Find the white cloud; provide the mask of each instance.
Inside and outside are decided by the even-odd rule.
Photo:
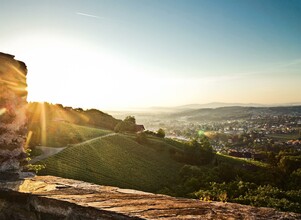
[[[101,17],[94,15],[80,12],[76,12],[77,16],[78,15],[89,17],[95,18],[99,19]]]

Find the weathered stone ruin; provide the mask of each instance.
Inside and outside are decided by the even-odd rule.
[[[26,100],[27,94],[26,87],[27,89],[26,78],[27,70],[26,65],[22,62],[15,60],[14,56],[2,53],[0,53],[0,178],[5,180],[18,178],[21,170],[22,165],[25,161],[26,155],[24,151],[24,146],[26,139],[27,132],[26,125]]]

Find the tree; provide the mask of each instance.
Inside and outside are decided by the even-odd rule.
[[[127,116],[124,120],[125,122],[129,122],[135,124],[136,124],[136,120],[134,116]]]
[[[289,173],[290,173],[298,169],[299,168],[301,168],[301,156],[282,156],[280,160],[278,164],[278,165],[284,172]]]
[[[159,130],[158,128],[157,135],[158,137],[163,138],[165,137],[165,132],[161,127]]]
[[[188,164],[202,165],[206,164],[212,161],[212,160],[214,156],[213,150],[211,146],[207,137],[205,136],[203,136],[199,142],[195,139],[191,140],[185,149],[185,162],[190,163]]]
[[[114,129],[115,132],[135,132],[136,130],[136,125],[135,123],[136,121],[134,116],[127,116],[125,119],[117,124]]]

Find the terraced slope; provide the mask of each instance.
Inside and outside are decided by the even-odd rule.
[[[104,185],[118,186],[125,188],[129,188],[153,192],[164,187],[177,179],[179,170],[183,165],[171,159],[168,147],[164,149],[167,144],[162,141],[158,148],[151,147],[137,143],[131,136],[118,134],[99,138],[69,147],[57,154],[42,161],[46,165],[46,169],[42,170],[41,175],[53,175],[86,181]]]

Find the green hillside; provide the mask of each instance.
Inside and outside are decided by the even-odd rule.
[[[42,134],[40,127],[34,129],[33,132],[30,143],[31,143],[31,146],[35,146],[40,145],[51,147],[64,147],[69,144],[73,144],[82,142],[97,137],[112,133],[112,131],[96,128],[78,125],[65,122],[51,122],[45,126],[45,138],[44,142],[41,138]]]
[[[68,122],[74,124],[95,127],[112,130],[114,130],[115,127],[121,120],[116,119],[110,115],[96,109],[92,109],[84,110],[80,108],[65,107],[59,104],[40,103],[34,102],[28,104],[27,110],[27,114],[30,126],[40,125],[44,123],[48,124],[50,122],[57,121],[61,121]]]
[[[149,146],[139,144],[131,136],[116,134],[116,135],[99,138],[83,144],[78,144],[68,148],[58,154],[51,157],[42,162],[46,165],[46,169],[42,170],[41,175],[54,175],[69,178],[77,179],[104,185],[108,185],[154,192],[164,187],[169,185],[178,179],[179,169],[184,165],[171,159],[168,150],[170,146],[161,140],[161,145],[154,145],[151,140],[148,144]]]
[[[52,147],[63,147],[68,144],[72,144],[77,143],[109,133],[109,130],[113,130],[120,121],[107,114],[95,109],[84,110],[79,108],[75,109],[68,107],[64,107],[61,105],[55,105],[47,103],[35,103],[29,103],[27,108],[28,122],[28,129],[32,135],[28,146],[34,147],[40,145]]]

